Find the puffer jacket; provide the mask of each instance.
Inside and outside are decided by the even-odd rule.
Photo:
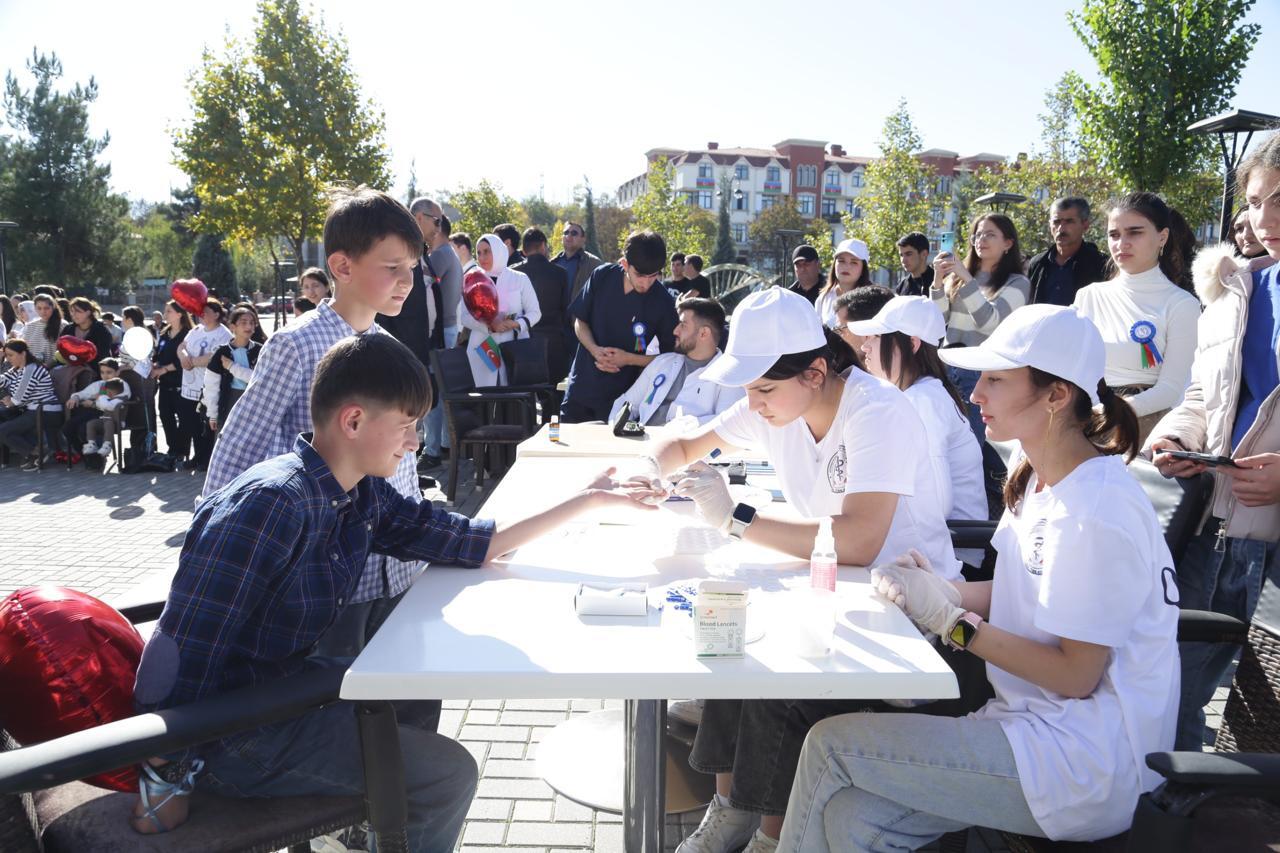
[[[1189,451],[1241,457],[1280,451],[1280,412],[1276,412],[1280,389],[1275,390],[1263,401],[1255,421],[1232,454],[1230,443],[1239,404],[1243,340],[1254,273],[1277,262],[1267,255],[1247,262],[1234,256],[1233,248],[1224,244],[1202,250],[1193,263],[1196,291],[1205,307],[1198,324],[1198,341],[1190,384],[1182,403],[1167,414],[1153,429],[1147,443],[1161,437],[1177,439]],[[1232,495],[1228,477],[1215,472],[1214,491],[1209,512],[1224,521],[1227,537],[1280,542],[1280,504],[1250,508],[1238,503]]]

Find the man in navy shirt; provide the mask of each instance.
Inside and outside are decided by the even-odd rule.
[[[678,321],[674,299],[665,287],[655,286],[667,259],[664,238],[649,230],[629,235],[621,263],[598,266],[570,307],[578,343],[559,417],[567,423],[607,419],[614,400],[627,390],[656,354],[649,350],[656,339],[658,352],[674,350],[674,330]]]

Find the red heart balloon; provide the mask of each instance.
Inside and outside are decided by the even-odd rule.
[[[473,269],[464,277],[463,299],[465,306],[475,319],[484,323],[490,323],[498,314],[498,293],[492,281],[486,273],[479,269]]]
[[[57,350],[69,364],[87,364],[93,361],[97,356],[97,350],[94,343],[86,339],[81,339],[71,335],[65,335],[58,338],[56,345]]]
[[[176,280],[171,287],[171,298],[184,310],[198,318],[203,312],[206,306],[208,295],[207,287],[200,279],[192,279]]]
[[[5,688],[0,691],[0,724],[22,745],[37,743],[135,715],[133,686],[144,643],[135,628],[114,608],[87,594],[57,586],[21,588],[0,602],[0,670]],[[121,791],[137,791],[137,768],[129,766],[84,780],[98,786]]]

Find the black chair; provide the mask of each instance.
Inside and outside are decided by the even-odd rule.
[[[447,498],[452,503],[456,499],[459,458],[469,448],[475,466],[477,487],[483,487],[486,467],[491,450],[514,450],[515,446],[533,434],[536,414],[536,396],[533,392],[498,389],[476,390],[466,349],[454,348],[433,350],[428,354],[438,386],[451,448]],[[498,417],[501,406],[514,406],[519,423],[502,423]],[[495,462],[496,473],[502,473],[509,461],[504,455],[500,462]]]
[[[503,389],[507,391],[527,391],[533,393],[539,404],[543,421],[549,420],[550,415],[558,412],[558,392],[551,378],[546,339],[536,336],[528,338],[509,341],[500,344],[501,357],[506,367],[508,384]]]
[[[136,795],[97,788],[75,780],[291,718],[337,701],[344,669],[310,669],[288,678],[227,693],[184,706],[125,719],[35,745],[20,747],[0,728],[0,849],[10,853],[67,853],[92,850],[130,850],[146,853],[189,851],[272,851],[288,847],[291,853],[309,852],[311,839],[366,820],[363,797],[290,797],[243,799],[221,797],[199,790],[193,795],[189,821],[167,833],[146,836],[135,832],[126,821]],[[154,603],[121,610],[134,623],[157,619],[163,604]]]

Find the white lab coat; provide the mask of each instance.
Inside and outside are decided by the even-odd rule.
[[[625,403],[630,403],[632,418],[646,424],[661,404],[679,372],[684,355],[679,353],[664,353],[655,357],[646,367],[632,386],[614,402],[609,419],[612,423]],[[696,418],[699,426],[706,424],[745,395],[744,388],[723,386],[701,378],[703,367],[687,375],[681,389],[667,411],[668,422],[684,416]],[[647,401],[660,377],[665,377],[651,401]],[[718,351],[709,364],[721,356]]]
[[[477,352],[477,348],[490,336],[499,344],[507,341],[529,337],[530,330],[542,317],[536,293],[527,275],[506,267],[507,252],[501,241],[491,235],[484,235],[481,239],[487,239],[494,254],[494,268],[501,269],[496,282],[499,303],[498,316],[516,319],[520,323],[517,329],[501,333],[490,332],[487,324],[477,321],[467,308],[464,300],[460,300],[458,314],[459,324],[471,331],[467,345],[468,355],[476,388],[508,384],[504,363],[497,371],[492,370],[488,362]]]

